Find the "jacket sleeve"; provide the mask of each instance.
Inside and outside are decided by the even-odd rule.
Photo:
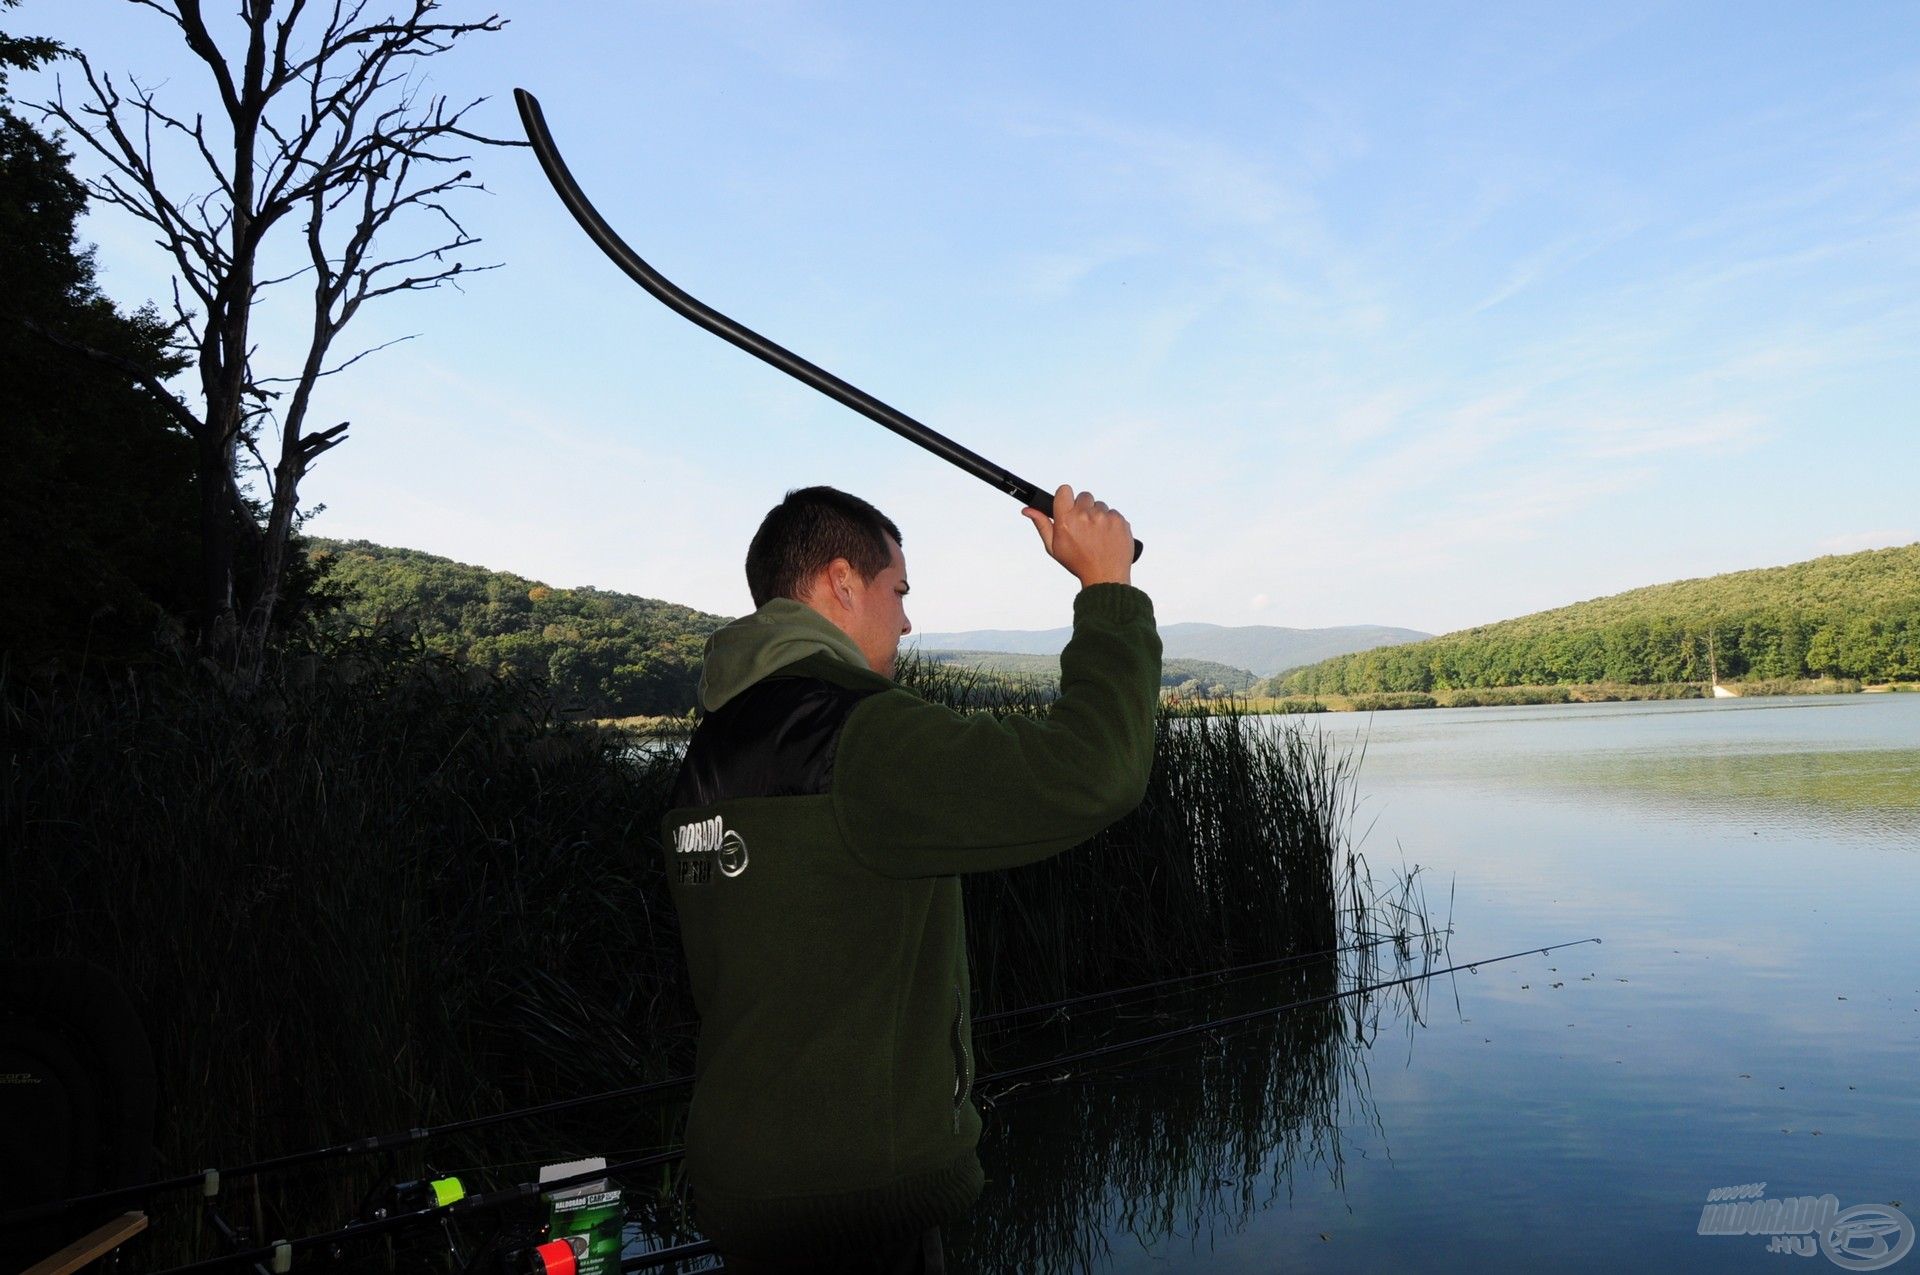
[[[963,715],[898,689],[871,696],[856,709],[840,736],[831,789],[836,817],[853,855],[872,871],[895,877],[935,876],[1007,868],[1037,861],[1078,845],[1134,808],[1144,796],[1152,763],[1162,649],[1148,595],[1128,585],[1102,584],[1082,589],[1074,601],[1074,632],[1061,657],[1061,694],[1044,717],[995,718],[985,713]]]

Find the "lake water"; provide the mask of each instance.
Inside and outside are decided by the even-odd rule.
[[[1762,1237],[1697,1234],[1709,1190],[1763,1183],[1765,1198],[1834,1194],[1839,1207],[1889,1203],[1920,1219],[1920,694],[1329,714],[1302,723],[1364,746],[1356,834],[1377,875],[1418,864],[1430,907],[1453,923],[1450,962],[1594,936],[1605,941],[1426,982],[1417,1018],[1390,997],[1376,1003],[1365,1043],[1355,1043],[1353,1016],[1309,1011],[992,1103],[982,1153],[991,1181],[975,1216],[949,1238],[958,1270],[1244,1271],[1727,1270],[1804,1269]],[[1324,970],[1167,1002],[1100,1028],[1112,1036],[1329,987]],[[1867,1263],[1815,1254],[1812,1269]]]

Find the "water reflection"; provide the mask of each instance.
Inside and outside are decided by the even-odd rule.
[[[1866,808],[1920,812],[1920,750],[1878,750],[1864,752],[1632,754],[1578,761],[1566,773],[1573,781],[1642,788],[1652,792],[1677,793],[1704,800],[1763,801],[1786,807]]]
[[[1641,809],[1683,823],[1821,836],[1838,833],[1909,847],[1920,844],[1920,696],[1855,696],[1768,700],[1445,710],[1381,715],[1351,725],[1323,724],[1335,737],[1364,740],[1368,792],[1411,784],[1522,792],[1567,806]]]
[[[990,1273],[1086,1271],[1108,1264],[1116,1235],[1151,1251],[1167,1245],[1204,1251],[1216,1236],[1235,1234],[1309,1172],[1340,1186],[1344,1169],[1343,1130],[1360,1123],[1379,1130],[1367,1083],[1367,1057],[1385,1031],[1412,1033],[1423,1015],[1427,982],[1304,1007],[1227,1029],[1186,1036],[1151,1053],[1129,1054],[1096,1069],[982,1089],[987,1129],[980,1148],[988,1179],[987,1193],[971,1215],[947,1231],[956,1270]],[[1437,968],[1437,943],[1405,949],[1382,946],[1224,986],[980,1039],[984,1072],[1232,1015],[1360,988]]]

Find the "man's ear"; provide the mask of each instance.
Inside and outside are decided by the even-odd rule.
[[[829,565],[828,572],[829,584],[837,600],[850,611],[855,607],[856,601],[854,586],[855,569],[848,559],[838,557]]]

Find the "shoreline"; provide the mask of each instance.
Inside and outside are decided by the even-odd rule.
[[[1170,706],[1193,711],[1223,711],[1280,715],[1344,712],[1405,711],[1436,708],[1497,707],[1716,698],[1705,683],[1545,685],[1441,689],[1428,692],[1398,692],[1273,696],[1239,696],[1165,701]],[[1920,692],[1920,683],[1865,684],[1853,679],[1774,679],[1718,684],[1733,695],[1717,698],[1755,698],[1784,696]]]
[[[1350,695],[1235,696],[1201,699],[1162,699],[1163,708],[1189,712],[1283,715],[1335,712],[1405,711],[1427,709],[1714,699],[1705,683],[1595,684],[1446,689],[1430,692],[1381,692]],[[1720,683],[1734,694],[1718,698],[1753,698],[1805,695],[1920,693],[1920,682],[1863,683],[1852,679],[1774,679],[1765,681]],[[689,735],[698,721],[694,713],[682,716],[641,716],[583,719],[584,723],[642,737]]]

